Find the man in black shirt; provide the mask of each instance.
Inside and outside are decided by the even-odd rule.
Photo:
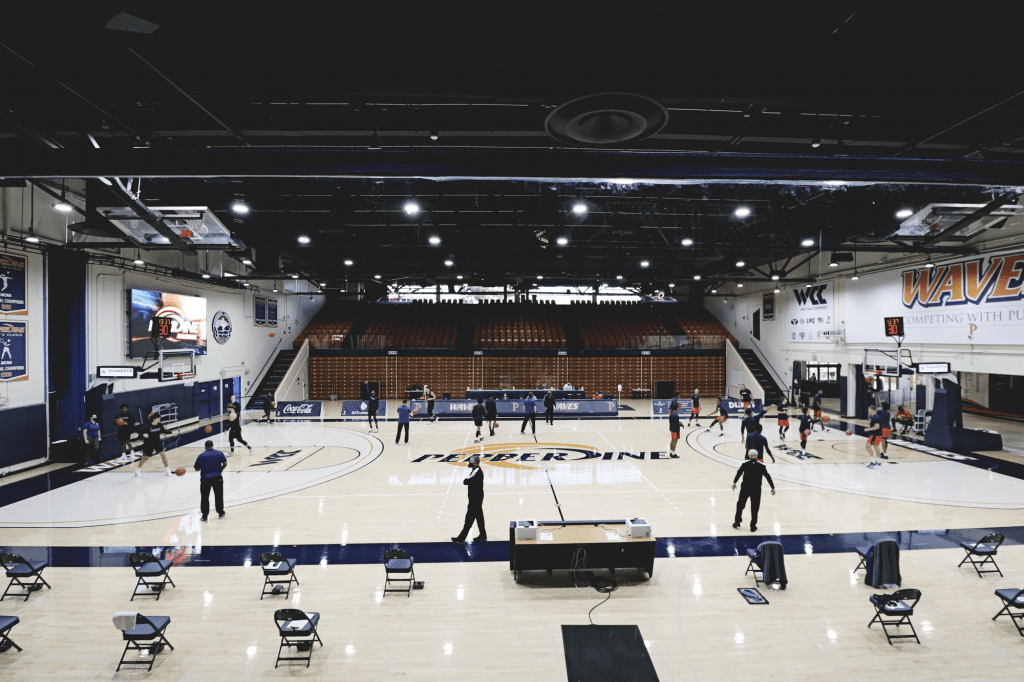
[[[484,494],[483,488],[484,478],[480,464],[480,459],[478,455],[473,455],[469,460],[470,475],[462,483],[468,486],[468,507],[464,527],[458,536],[451,538],[453,542],[463,544],[475,520],[480,534],[474,538],[474,542],[487,541],[482,505]]]
[[[436,396],[430,387],[425,385],[424,388],[424,397],[427,401],[428,417],[430,423],[437,421],[437,417],[434,413],[434,409]]]
[[[235,395],[231,395],[225,409],[234,409],[235,413],[240,417],[242,412],[242,407],[240,403]]]
[[[260,423],[264,417],[267,420],[268,424],[273,424],[271,414],[276,405],[276,404],[271,393],[267,392],[264,397],[262,406],[264,414],[263,418],[258,419],[256,423]]]
[[[476,434],[474,443],[482,442],[481,431],[484,419],[486,415],[486,411],[483,405],[483,398],[477,398],[477,403],[472,410],[472,416],[476,429]]]
[[[762,478],[766,478],[771,488],[771,494],[775,496],[775,489],[773,481],[764,464],[757,461],[757,450],[752,449],[747,452],[747,461],[740,466],[735,477],[732,489],[736,490],[736,482],[743,476],[743,481],[740,491],[733,528],[739,529],[742,521],[742,513],[748,499],[751,503],[751,532],[755,532],[757,528],[757,521],[761,495]]]
[[[698,428],[699,426],[700,400],[699,388],[694,388],[691,398],[691,414],[687,424],[689,426],[691,420],[696,420]]]
[[[746,388],[745,384],[741,384],[741,388],[739,392],[744,408],[750,407],[752,400],[752,392]]]
[[[497,409],[493,394],[489,394],[485,404],[485,410],[491,437],[494,437],[494,431],[497,427]]]
[[[679,394],[677,391],[670,403],[669,408],[670,413],[674,411],[679,409]]]
[[[377,415],[379,407],[379,400],[376,395],[375,391],[371,391],[367,400],[367,414],[368,418],[369,432],[372,433],[379,431],[379,424],[377,420]]]
[[[556,401],[551,391],[548,391],[544,398],[545,414],[545,422],[552,425],[554,420],[554,410],[556,403]]]
[[[117,428],[117,438],[119,442],[121,451],[121,458],[125,460],[131,451],[131,437],[136,420],[134,416],[129,412],[127,404],[120,405],[120,412],[115,416],[114,424]]]

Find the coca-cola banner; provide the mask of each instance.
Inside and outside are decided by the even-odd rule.
[[[277,401],[276,406],[276,417],[303,418],[322,418],[322,401]]]

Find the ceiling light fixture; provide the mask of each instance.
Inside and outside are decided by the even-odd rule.
[[[734,215],[741,218],[746,217],[750,215],[751,211],[748,207],[742,206],[735,209]]]
[[[623,276],[621,275],[617,275],[616,278],[618,280],[622,280],[623,278]]]
[[[347,266],[351,266],[353,265],[353,261],[349,259],[347,259],[344,261],[344,265]]]
[[[544,278],[544,276],[542,275],[537,275],[536,279],[541,280],[545,279]]]
[[[381,275],[377,274],[378,275],[374,275],[374,279],[381,279]]]
[[[803,286],[805,286],[805,288],[809,288],[813,285],[811,283],[807,283]]]
[[[779,288],[775,288],[774,291],[774,293],[779,294],[781,290]]]
[[[231,206],[231,211],[238,215],[244,215],[249,214],[250,210],[248,206],[244,201],[236,200]]]
[[[701,280],[701,275],[697,274],[693,276],[693,279],[697,281]]]
[[[690,246],[693,244],[693,240],[690,238],[684,238],[680,243],[684,246]]]
[[[429,136],[431,140],[435,140],[434,141],[438,140],[440,136],[438,131],[431,131]]]
[[[419,212],[420,208],[418,204],[413,201],[408,201],[404,206],[404,210],[408,215],[413,215]]]
[[[244,287],[248,287],[251,285],[247,282],[244,282],[243,285]]]
[[[853,275],[850,280],[857,281],[861,278],[857,275]]]
[[[294,274],[290,276],[292,277],[290,278],[294,279],[298,279],[299,277],[299,275],[298,274]]]
[[[586,204],[581,202],[577,202],[579,203],[574,204],[572,209],[575,214],[581,214],[586,213],[588,209]]]
[[[811,143],[812,148],[817,148],[821,146],[821,139],[817,138],[813,139],[812,139]]]
[[[568,239],[565,237],[559,237],[557,240],[557,244],[561,246],[564,246],[568,244]]]
[[[441,243],[441,239],[439,236],[433,235],[435,236],[430,236],[428,240],[430,244],[435,245],[437,245]]]
[[[778,281],[780,278],[781,277],[777,274],[773,274],[771,277],[771,280],[774,281]]]
[[[134,259],[133,263],[136,265],[143,265],[145,264],[143,260],[139,257],[138,256]]]
[[[674,283],[670,283],[667,285],[671,288],[672,288],[676,285]]]
[[[645,260],[643,261],[641,261],[640,266],[645,268],[649,266],[649,261]]]
[[[930,262],[927,262],[924,267],[927,268],[933,268],[935,267],[934,263]]]
[[[745,261],[741,260],[737,260],[735,265],[739,268],[743,268],[745,265]]]
[[[739,283],[738,282],[737,287],[742,288],[744,287],[744,285],[743,283]]]
[[[449,259],[444,261],[444,265],[447,267],[452,267],[454,263],[453,262],[453,261]]]
[[[305,245],[310,243],[310,239],[308,236],[302,235],[298,237],[297,238],[298,243]]]
[[[460,280],[464,279],[463,278],[463,276],[461,275],[457,275],[457,279]]]
[[[834,261],[833,261],[829,263],[829,267],[837,267],[838,265],[838,263]]]
[[[242,264],[247,266],[251,266],[252,265],[252,261],[250,259],[246,258],[241,261]]]
[[[717,293],[717,289],[713,289],[712,288],[711,293]]]
[[[914,212],[910,209],[901,209],[895,213],[897,218],[905,218],[910,217]]]
[[[62,191],[62,196],[61,200],[52,204],[52,206],[55,210],[66,213],[71,211],[74,209],[73,205],[66,200]]]
[[[276,288],[272,290],[273,293],[277,293],[280,291]]]
[[[205,273],[200,276],[204,279],[210,279],[211,275]]]
[[[809,238],[802,240],[801,245],[804,247],[809,247],[814,245],[814,240],[810,238]]]

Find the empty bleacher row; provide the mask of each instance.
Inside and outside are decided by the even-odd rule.
[[[628,305],[624,306],[581,306],[577,312],[577,321],[582,338],[584,348],[645,348],[654,345],[660,348],[660,340],[656,342],[652,339],[669,336],[670,332],[659,318],[655,316],[652,305]]]
[[[562,307],[550,305],[539,305],[527,303],[503,303],[477,306],[478,315],[475,323],[474,348],[566,348],[566,340],[564,328],[558,314]]]
[[[736,346],[736,339],[726,330],[724,326],[708,314],[701,316],[691,315],[676,318],[677,323],[690,340],[694,347],[719,347],[724,345],[724,340],[728,339]]]

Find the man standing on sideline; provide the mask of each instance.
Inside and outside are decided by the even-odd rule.
[[[424,397],[427,402],[428,416],[430,423],[437,421],[437,417],[434,413],[434,409],[436,396],[430,387],[425,385],[424,388]]]
[[[398,427],[395,444],[398,445],[404,426],[405,434],[405,440],[404,442],[407,446],[409,439],[409,426],[411,410],[408,405],[408,399],[402,399],[402,405],[397,408],[398,420]]]
[[[761,496],[762,478],[766,478],[771,488],[771,494],[775,496],[775,489],[773,481],[764,464],[757,461],[757,450],[752,449],[747,452],[747,461],[740,466],[736,474],[732,488],[736,490],[736,483],[742,475],[743,481],[740,491],[733,528],[739,529],[742,522],[742,513],[749,497],[751,504],[751,532],[755,532],[757,528],[757,521]]]
[[[530,392],[524,402],[524,417],[521,428],[521,435],[525,435],[525,429],[528,421],[530,423],[532,428],[532,432],[535,436],[536,430],[536,403],[533,394]]]
[[[114,424],[117,428],[117,437],[120,445],[121,455],[121,459],[126,459],[131,452],[131,437],[136,420],[134,416],[129,412],[127,403],[120,406],[120,412],[115,416]]]
[[[678,412],[678,402],[674,408],[671,404],[670,407],[669,421],[670,429],[670,458],[677,458],[676,449],[680,435],[680,418]]]
[[[688,420],[688,428],[691,420],[696,420],[697,426],[699,429],[700,399],[699,388],[694,388],[691,398],[691,414]]]
[[[376,395],[375,391],[371,391],[367,400],[367,411],[369,430],[370,433],[374,433],[379,431],[379,424],[377,420],[377,414],[379,406],[379,401]]]
[[[228,435],[230,448],[230,452],[234,454],[234,445],[236,440],[248,448],[251,454],[253,448],[242,438],[241,425],[241,419],[239,415],[233,408],[229,408],[228,413],[228,422],[229,430]]]
[[[86,446],[85,467],[90,465],[99,458],[101,438],[100,431],[100,426],[97,419],[97,415],[93,414],[90,418],[82,427],[83,440]]]
[[[545,422],[553,426],[554,418],[554,410],[556,403],[553,393],[549,390],[544,398],[545,414]]]
[[[494,432],[497,427],[497,416],[498,416],[496,404],[493,394],[489,394],[485,404],[485,410],[491,437],[494,437]]]
[[[482,542],[487,540],[484,518],[482,507],[484,496],[483,486],[484,482],[484,476],[480,467],[480,455],[472,455],[469,460],[470,475],[462,483],[468,486],[468,507],[464,527],[458,536],[451,538],[453,542],[463,544],[475,520],[479,533],[473,542]]]
[[[477,398],[477,403],[472,410],[472,416],[476,430],[476,434],[474,444],[484,441],[481,435],[481,430],[483,426],[483,422],[487,412],[483,406],[483,398]]]
[[[739,392],[744,408],[749,408],[752,401],[752,392],[746,388],[745,384],[741,384],[741,387]]]
[[[225,517],[222,471],[227,467],[227,461],[223,452],[213,449],[214,444],[212,440],[206,440],[205,445],[205,451],[198,456],[194,466],[195,471],[200,471],[201,521],[207,523],[209,510],[209,491],[214,490],[215,506],[219,518]]]

